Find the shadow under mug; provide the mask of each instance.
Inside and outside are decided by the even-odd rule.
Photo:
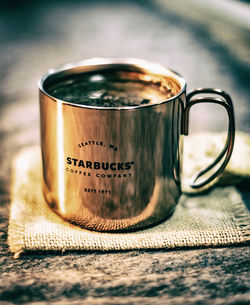
[[[99,58],[86,60],[76,64],[69,64],[58,70],[52,70],[42,78],[39,84],[40,92],[40,108],[41,142],[43,169],[43,190],[45,198],[51,208],[65,220],[87,229],[108,232],[121,232],[142,229],[160,223],[172,215],[181,193],[182,145],[183,135],[188,135],[188,123],[190,107],[199,103],[215,103],[224,107],[229,119],[227,139],[223,150],[212,164],[197,174],[191,183],[191,187],[199,188],[211,182],[222,172],[229,160],[232,152],[235,133],[234,112],[231,99],[227,93],[218,89],[198,89],[186,95],[186,84],[184,79],[178,74],[157,64],[135,59],[116,60]],[[109,107],[85,105],[67,101],[67,96],[61,100],[51,94],[51,86],[62,83],[72,84],[72,79],[81,77],[101,75],[106,73],[119,77],[121,83],[142,81],[145,86],[162,84],[166,87],[177,85],[178,89],[170,98],[160,100],[156,103],[133,106],[116,106]]]

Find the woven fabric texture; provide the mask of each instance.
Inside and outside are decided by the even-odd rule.
[[[244,243],[250,240],[249,233],[250,218],[249,213],[236,189],[232,186],[215,188],[207,194],[201,194],[194,196],[182,195],[175,212],[170,219],[152,228],[132,233],[103,233],[88,231],[68,223],[52,212],[43,198],[41,184],[42,179],[41,173],[40,147],[29,147],[19,153],[15,160],[13,170],[12,197],[8,235],[8,241],[10,249],[17,257],[21,252],[36,250],[51,250],[55,251],[76,250],[112,250],[176,248],[183,247],[221,246]]]

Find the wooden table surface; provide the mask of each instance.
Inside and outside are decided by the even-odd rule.
[[[31,1],[2,1],[0,5],[0,141],[0,300],[0,304],[154,304],[248,304],[250,299],[249,288],[249,246],[206,249],[197,249],[166,251],[136,251],[104,253],[68,253],[63,255],[52,253],[29,253],[15,260],[7,247],[7,232],[10,197],[11,162],[16,153],[24,146],[39,144],[39,115],[37,81],[49,68],[91,57],[131,57],[142,58],[165,65],[182,74],[187,81],[189,90],[198,87],[217,87],[228,91],[234,101],[236,115],[237,129],[250,133],[249,81],[250,75],[250,27],[245,15],[250,12],[247,1],[210,1],[205,6],[204,1],[160,1]],[[192,132],[203,130],[226,130],[226,120],[224,112],[216,107],[206,106],[192,111]],[[239,186],[244,202],[249,205],[250,199],[247,183]]]

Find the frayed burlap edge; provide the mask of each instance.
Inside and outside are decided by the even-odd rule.
[[[15,253],[15,257],[18,257],[22,252],[36,250],[51,250],[55,251],[76,250],[118,250],[141,249],[164,249],[187,247],[222,246],[245,243],[249,241],[250,237],[250,217],[247,209],[242,201],[239,193],[232,187],[227,188],[229,204],[223,203],[231,221],[227,226],[232,226],[233,233],[227,233],[227,228],[221,231],[212,232],[210,228],[201,228],[200,232],[194,231],[197,236],[190,236],[190,232],[183,232],[183,239],[176,238],[175,225],[177,230],[181,229],[180,217],[178,221],[178,216],[181,212],[189,210],[182,210],[182,204],[186,204],[199,199],[186,196],[182,196],[181,200],[173,217],[169,220],[153,228],[133,233],[120,234],[116,234],[92,232],[79,228],[64,221],[49,209],[43,198],[41,190],[41,172],[40,147],[30,147],[20,152],[15,159],[13,167],[13,178],[11,191],[12,199],[10,211],[10,218],[8,232],[8,242],[11,252]],[[32,229],[40,217],[45,217],[42,222],[43,227],[47,225],[52,227],[52,231],[47,232]],[[204,234],[211,234],[210,238],[206,239],[198,236]],[[214,190],[219,194],[222,190]],[[204,200],[205,196],[201,196],[200,199]],[[32,175],[32,171],[37,173]]]

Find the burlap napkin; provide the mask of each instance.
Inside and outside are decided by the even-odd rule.
[[[11,206],[8,235],[8,241],[11,252],[15,253],[16,258],[21,252],[36,250],[51,250],[55,251],[76,250],[113,250],[148,249],[212,246],[220,246],[244,243],[250,240],[249,230],[250,226],[250,215],[235,187],[231,186],[215,188],[208,194],[195,196],[182,195],[179,203],[173,216],[163,223],[152,228],[132,233],[101,233],[85,230],[70,224],[64,221],[50,210],[43,197],[41,187],[41,164],[39,147],[30,147],[19,153],[14,163]],[[188,162],[194,162],[190,156]],[[244,176],[241,171],[237,176]]]

